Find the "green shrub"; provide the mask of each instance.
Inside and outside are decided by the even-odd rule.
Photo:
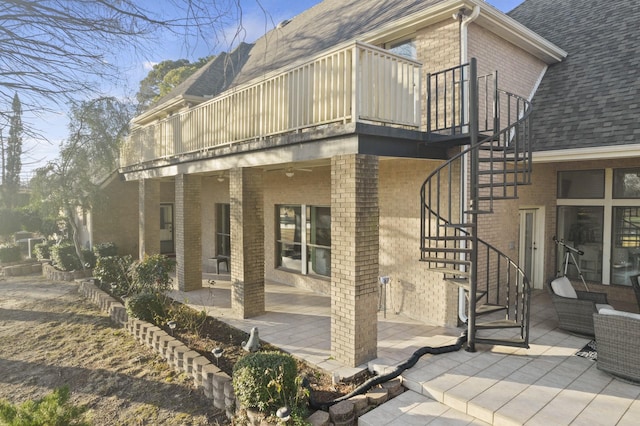
[[[82,421],[81,418],[86,408],[72,405],[68,402],[70,394],[68,386],[64,386],[55,390],[41,399],[36,401],[30,400],[18,405],[13,405],[5,401],[0,401],[0,424],[11,426],[47,426],[88,425],[88,423]]]
[[[35,245],[33,250],[35,255],[38,260],[49,259],[50,259],[51,254],[50,253],[50,247],[49,243],[45,241],[45,242],[40,243]]]
[[[85,267],[87,268],[91,268],[91,269],[95,267],[97,260],[96,254],[91,250],[83,249],[82,252],[85,263]]]
[[[8,245],[0,246],[0,263],[6,263],[15,262],[21,260],[20,246],[13,244]]]
[[[175,268],[175,261],[163,255],[156,255],[146,256],[143,260],[133,264],[130,270],[130,276],[133,288],[136,293],[153,292],[165,293],[172,289],[172,280],[169,275]]]
[[[74,247],[71,243],[63,243],[59,245],[55,245],[50,248],[50,253],[53,264],[60,270],[66,271],[70,271],[82,269]]]
[[[115,295],[121,297],[130,295],[132,290],[131,285],[131,281],[128,273],[133,261],[131,255],[125,256],[114,256],[98,257],[93,273],[94,277],[100,280],[100,285],[103,290],[109,291]]]
[[[144,293],[135,294],[126,299],[125,307],[128,314],[136,318],[159,325],[164,324],[164,320],[167,316],[167,312],[166,308],[167,304],[166,296],[155,292],[146,292]]]
[[[117,248],[114,242],[106,242],[105,243],[101,243],[93,245],[93,251],[98,258],[103,257],[117,256]]]
[[[235,365],[233,371],[233,385],[236,396],[243,407],[257,409],[265,413],[274,413],[279,407],[288,406],[294,415],[298,413],[302,417],[306,404],[297,374],[297,363],[291,355],[272,351],[270,352],[258,352],[249,354],[240,359]]]
[[[83,269],[73,244],[67,242],[50,247],[50,255],[53,263],[59,270],[66,271],[71,271]],[[86,268],[93,268],[96,263],[96,258],[94,253],[89,250],[82,250]]]

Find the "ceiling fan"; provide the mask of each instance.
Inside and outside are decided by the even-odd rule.
[[[304,168],[299,168],[290,166],[285,168],[273,169],[267,170],[267,172],[275,172],[284,171],[285,176],[289,177],[290,178],[294,176],[296,170],[297,171],[306,172],[310,172],[314,171],[312,169]]]

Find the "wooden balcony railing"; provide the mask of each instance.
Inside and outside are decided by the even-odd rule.
[[[349,46],[326,53],[301,65],[293,67],[269,78],[237,87],[193,108],[144,126],[134,127],[121,149],[120,166],[125,167],[154,160],[176,156],[236,142],[261,139],[330,123],[366,122],[415,128],[420,126],[420,79],[421,64],[373,46],[355,42]]]

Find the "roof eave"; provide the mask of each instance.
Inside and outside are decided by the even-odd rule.
[[[549,65],[562,61],[567,56],[567,52],[544,38],[507,15],[481,0],[466,0],[461,3],[467,3],[480,6],[481,12],[476,22],[482,26],[515,45],[531,53]]]
[[[381,28],[364,35],[360,38],[364,42],[372,44],[378,44],[401,38],[410,34],[419,28],[440,22],[446,19],[452,19],[453,14],[464,8],[471,10],[475,7],[480,7],[480,14],[475,22],[490,31],[537,57],[546,63],[551,64],[562,61],[567,55],[565,51],[482,0],[449,0],[434,5],[421,11],[390,23]]]
[[[152,108],[135,117],[132,121],[132,126],[140,126],[145,124],[158,118],[163,118],[168,115],[168,112],[178,109],[190,104],[196,105],[209,99],[206,97],[191,95],[180,95],[163,102],[163,103]]]
[[[625,144],[621,145],[594,146],[583,148],[558,149],[554,150],[538,151],[533,151],[532,162],[537,163],[569,162],[610,159],[637,158],[640,148],[640,144]]]

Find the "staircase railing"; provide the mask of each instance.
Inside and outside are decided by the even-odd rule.
[[[469,135],[469,145],[433,171],[424,182],[421,191],[422,214],[421,227],[421,258],[434,271],[441,272],[446,280],[466,289],[468,298],[468,348],[473,351],[476,340],[488,343],[528,346],[530,295],[530,283],[523,270],[505,254],[478,236],[478,215],[492,213],[495,200],[516,198],[518,186],[530,184],[531,158],[530,135],[530,103],[521,97],[499,89],[497,85],[497,75],[477,77],[475,61],[428,76],[429,97],[428,122],[431,131],[452,136]],[[518,338],[477,338],[476,333],[479,328],[519,328]],[[492,310],[505,310],[504,317],[490,326],[476,324],[477,314]],[[448,82],[449,89],[442,90],[441,80]],[[450,107],[457,103],[457,109]],[[443,114],[442,107],[448,112]]]

